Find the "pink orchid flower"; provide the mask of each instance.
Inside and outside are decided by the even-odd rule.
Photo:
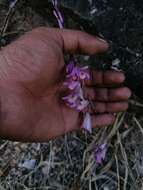
[[[66,100],[64,101],[70,104],[76,103],[78,99],[78,95],[73,93],[71,94],[69,94],[68,96],[61,98],[64,100]]]
[[[80,82],[78,81],[69,80],[65,82],[64,83],[64,87],[65,85],[68,89],[73,90],[77,88],[80,88]]]
[[[103,144],[97,146],[97,144],[94,151],[94,153],[95,159],[97,164],[101,164],[105,158],[107,150],[107,143],[103,143]]]
[[[83,68],[85,67],[81,68],[83,67],[79,68],[81,67],[75,67],[70,71],[72,72],[68,72],[67,77],[68,78],[73,78],[71,79],[75,81],[80,80],[85,80],[90,78],[89,74],[86,72],[88,71]]]
[[[91,117],[89,113],[86,113],[85,117],[84,118],[83,124],[82,125],[82,129],[83,129],[91,134],[92,132],[92,126],[91,121]]]
[[[89,105],[89,101],[87,100],[81,100],[77,106],[76,105],[77,111],[82,111]]]

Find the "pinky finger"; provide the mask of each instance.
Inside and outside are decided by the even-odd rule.
[[[97,127],[102,127],[107,126],[113,124],[115,120],[115,116],[112,114],[101,114],[99,115],[92,115],[91,117],[92,121],[92,125],[94,128]]]

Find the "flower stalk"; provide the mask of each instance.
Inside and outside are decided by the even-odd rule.
[[[83,121],[81,127],[85,132],[92,133],[92,126],[91,117],[88,111],[88,108],[90,104],[90,102],[84,98],[83,88],[84,88],[85,81],[90,79],[90,76],[88,72],[88,66],[82,67],[77,66],[76,62],[73,56],[70,56],[70,58],[66,67],[66,78],[63,84],[70,92],[70,94],[62,98],[67,106],[83,114]],[[96,144],[94,147],[93,152],[95,160],[97,165],[102,164],[102,163],[105,158],[107,150],[107,143],[103,143],[98,145]],[[59,28],[62,29],[64,28],[64,20],[62,15],[60,11],[59,10],[58,4],[58,0],[52,0],[52,3],[54,8],[53,13],[56,18],[57,19]]]

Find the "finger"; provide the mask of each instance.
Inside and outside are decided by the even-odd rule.
[[[109,103],[97,102],[93,102],[90,108],[90,113],[114,113],[126,111],[128,108],[128,103],[126,102],[121,102]]]
[[[107,50],[109,46],[107,42],[104,40],[98,37],[96,37],[85,32],[80,31],[76,30],[62,29],[51,28],[43,27],[39,27],[26,34],[30,35],[29,34],[36,37],[36,35],[41,37],[45,42],[49,43],[49,41],[53,40],[66,52],[71,53],[69,54],[78,53],[83,53],[91,55],[93,55],[97,53],[101,53]]]
[[[125,79],[125,75],[121,72],[116,71],[112,71],[108,70],[109,71],[103,71],[91,70],[90,74],[91,78],[84,83],[87,83],[85,84],[89,86],[98,85],[108,85],[119,84],[123,83]]]
[[[89,100],[102,101],[125,101],[129,99],[131,95],[131,91],[126,87],[121,87],[119,88],[114,89],[102,88],[85,88],[84,93],[85,98]]]
[[[97,53],[101,53],[107,50],[108,49],[108,45],[107,42],[100,38],[93,36],[81,31],[71,30],[60,30],[60,33],[63,39],[64,49],[66,52],[71,53],[79,53],[77,52],[93,55]]]
[[[98,127],[107,126],[113,124],[115,120],[115,116],[111,114],[100,114],[102,115],[91,116],[92,122],[92,126],[94,127]]]
[[[59,44],[64,51],[70,53],[70,54],[77,53],[83,53],[93,55],[97,53],[101,53],[107,50],[108,48],[108,43],[102,39],[91,35],[87,33],[81,31],[75,30],[62,29],[51,28],[41,27],[36,29],[31,32],[32,34],[37,33],[38,35],[40,34],[43,36],[45,41],[47,38],[47,42],[49,42],[49,39],[54,39],[57,44]]]

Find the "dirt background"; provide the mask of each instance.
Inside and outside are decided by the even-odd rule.
[[[86,136],[81,133],[74,133],[46,143],[31,143],[27,144],[16,142],[4,141],[0,140],[0,189],[5,190],[98,190],[142,190],[143,188],[143,131],[142,127],[143,119],[142,113],[143,109],[143,105],[141,100],[134,96],[130,101],[130,107],[128,112],[119,114],[115,124],[105,129],[96,129],[91,136]],[[111,46],[110,50],[105,56],[91,57],[84,56],[79,58],[79,62],[84,62],[95,67],[104,69],[109,68],[114,65],[126,73],[127,81],[127,85],[132,88],[139,97],[143,97],[142,89],[143,81],[143,61],[142,57],[143,39],[142,31],[143,19],[143,5],[141,0],[122,0],[118,1],[110,0],[66,0],[60,2],[60,7],[65,18],[65,22],[66,28],[71,28],[84,30],[95,35],[103,36],[110,42]],[[19,0],[13,9],[9,9],[9,1],[0,0],[0,26],[1,30],[0,41],[1,46],[7,45],[27,31],[39,26],[57,26],[57,23],[52,14],[52,6],[49,0]],[[108,152],[105,161],[101,166],[97,166],[92,153],[91,148],[95,142],[99,142],[103,137],[103,133],[108,139]]]

